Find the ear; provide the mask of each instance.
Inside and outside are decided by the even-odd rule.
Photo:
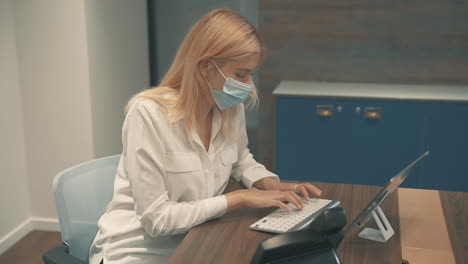
[[[210,62],[209,64],[210,60],[208,59],[204,59],[199,62],[199,68],[202,75],[206,78],[207,78],[210,67]]]

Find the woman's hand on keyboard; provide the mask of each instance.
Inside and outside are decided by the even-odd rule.
[[[293,204],[297,209],[302,209],[304,205],[302,200],[296,192],[290,190],[286,191],[274,190],[263,190],[247,189],[243,189],[228,193],[225,195],[228,203],[228,212],[242,207],[247,208],[260,208],[269,207],[273,206],[282,208],[289,211],[291,210],[290,207],[285,204],[285,202],[289,202]]]
[[[303,183],[297,182],[299,183],[281,183],[280,191],[281,190],[292,190],[296,193],[300,194],[301,195],[308,201],[310,200],[310,196],[319,197],[321,196],[322,192],[320,189],[313,185],[309,183]]]
[[[261,189],[266,190],[293,191],[303,196],[305,200],[309,201],[311,196],[320,197],[322,193],[320,189],[310,183],[304,182],[291,183],[281,182],[275,179],[266,177],[254,183],[254,186]]]

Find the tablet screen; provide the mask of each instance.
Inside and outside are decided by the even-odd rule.
[[[369,220],[372,215],[372,211],[376,209],[386,198],[390,194],[406,179],[414,167],[418,163],[424,159],[429,155],[429,151],[426,151],[414,161],[393,177],[390,180],[379,192],[363,210],[354,220],[348,227],[346,231],[348,231],[351,227],[356,226],[361,227]]]

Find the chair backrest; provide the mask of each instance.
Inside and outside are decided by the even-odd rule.
[[[88,261],[89,248],[98,230],[97,223],[112,198],[113,192],[114,180],[121,155],[115,155],[86,162],[65,170],[56,175],[53,182],[53,187],[56,205],[61,231],[62,240],[68,245],[70,254],[84,261]]]

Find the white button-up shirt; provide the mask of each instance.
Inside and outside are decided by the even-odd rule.
[[[251,188],[253,183],[264,177],[278,177],[256,162],[247,148],[247,139],[244,108],[243,104],[234,122],[234,128],[239,129],[236,141],[230,141],[221,134],[222,117],[216,106],[213,111],[212,128],[209,151],[206,151],[197,133],[193,133],[194,149],[187,136],[182,120],[170,122],[166,108],[148,99],[140,99],[131,107],[124,122],[122,135],[123,149],[115,180],[113,198],[105,212],[98,222],[99,230],[90,249],[90,264],[96,264],[104,257],[104,263],[165,263],[182,240],[189,229],[208,220],[222,216],[226,212],[227,202],[223,192],[230,176],[243,183],[247,188]]]

